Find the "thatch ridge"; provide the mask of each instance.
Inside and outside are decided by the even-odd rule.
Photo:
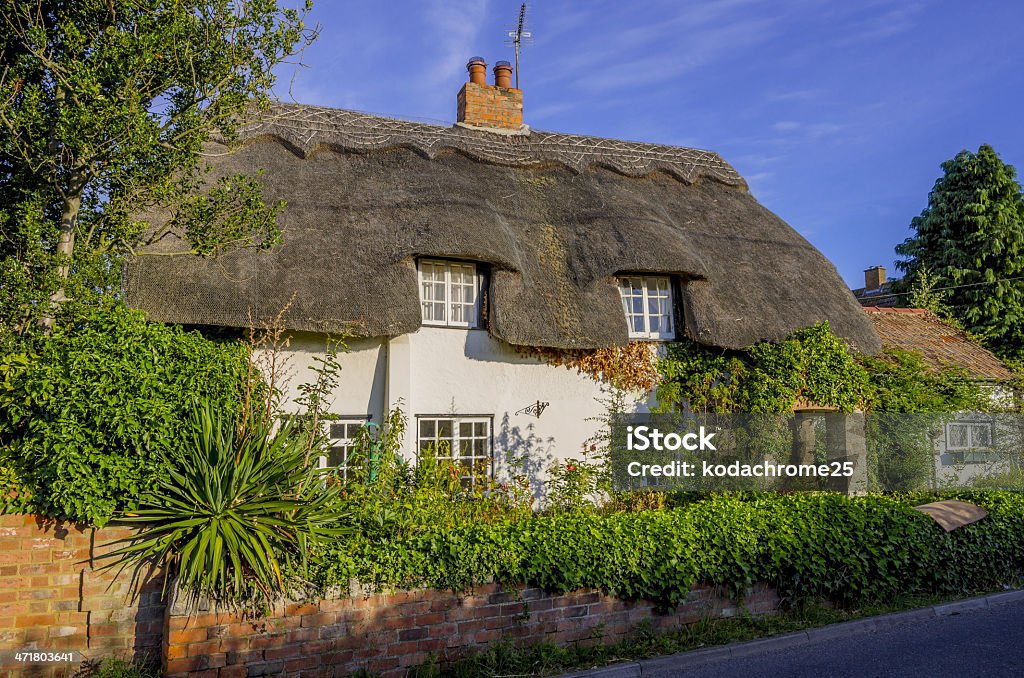
[[[516,345],[564,348],[593,348],[628,343],[627,328],[614,278],[620,273],[657,271],[679,279],[687,334],[705,344],[738,349],[763,340],[779,340],[797,329],[826,320],[859,351],[876,353],[880,345],[869,321],[829,261],[783,221],[756,202],[737,173],[711,152],[538,132],[512,136],[384,119],[316,107],[280,107],[243,129],[241,149],[211,157],[211,182],[224,175],[262,171],[267,198],[288,200],[282,219],[284,243],[268,252],[239,251],[211,260],[194,257],[137,257],[127,265],[126,299],[155,318],[171,322],[245,327],[251,320],[272,317],[295,295],[287,321],[294,330],[351,331],[370,336],[394,336],[415,331],[421,326],[415,258],[436,257],[478,261],[491,268],[488,329],[497,337]]]
[[[558,163],[580,172],[592,166],[606,167],[626,176],[643,176],[659,169],[689,184],[706,177],[730,185],[745,186],[742,177],[716,153],[706,150],[543,131],[531,131],[527,134],[497,134],[456,125],[449,127],[383,117],[354,111],[298,104],[275,103],[241,128],[240,139],[243,143],[265,137],[277,137],[291,149],[301,150],[302,156],[307,157],[324,147],[342,151],[368,151],[408,147],[432,160],[444,149],[456,150],[478,161],[518,167],[541,165],[546,162]]]

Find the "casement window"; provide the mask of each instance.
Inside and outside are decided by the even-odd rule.
[[[619,286],[623,307],[629,327],[629,337],[639,339],[668,340],[675,338],[671,279],[663,276],[641,276],[631,275],[619,277]]]
[[[480,327],[480,303],[482,280],[475,264],[440,260],[420,260],[419,265],[420,293],[423,325],[471,328]]]
[[[493,476],[491,434],[491,416],[422,416],[418,418],[418,449],[422,451],[430,451],[440,458],[450,459],[460,467],[464,486],[470,487]]]
[[[342,478],[347,480],[350,471],[356,469],[351,465],[352,459],[352,452],[360,431],[368,422],[368,417],[359,418],[353,417],[328,420],[324,422],[328,443],[327,455],[320,455],[320,468],[334,468],[338,469]]]
[[[954,464],[986,463],[992,461],[993,433],[993,425],[991,421],[966,420],[951,422],[946,425],[946,451],[950,453]]]

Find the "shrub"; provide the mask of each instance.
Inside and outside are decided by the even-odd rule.
[[[321,472],[305,460],[309,450],[305,436],[295,434],[299,423],[291,420],[274,433],[271,423],[257,415],[251,415],[242,427],[204,403],[191,412],[180,449],[170,449],[165,472],[141,498],[140,507],[118,521],[142,526],[133,543],[109,555],[118,559],[107,567],[152,564],[163,568],[166,576],[175,577],[187,603],[195,604],[202,598],[229,604],[242,603],[261,607],[291,589],[290,575],[304,573],[308,548],[318,540],[343,535],[345,514],[338,499],[338,486],[324,487]]]
[[[684,599],[697,581],[722,586],[736,595],[758,580],[773,584],[787,600],[821,597],[841,603],[884,600],[895,594],[958,594],[1019,581],[1024,565],[1024,493],[961,493],[949,495],[977,502],[990,511],[987,519],[947,534],[931,519],[911,507],[935,497],[923,494],[850,498],[834,494],[794,495],[721,495],[689,502],[673,509],[604,515],[579,512],[461,525],[451,529],[426,529],[400,539],[356,535],[319,555],[319,585],[347,584],[350,577],[382,589],[420,587],[462,590],[492,579],[508,583],[523,582],[557,592],[593,587],[618,597],[650,599],[669,609]]]
[[[241,386],[247,375],[247,351],[241,344],[210,341],[197,332],[145,321],[143,314],[119,306],[95,311],[74,327],[63,328],[41,342],[35,352],[0,357],[0,482],[6,510],[35,511],[53,517],[104,525],[116,511],[135,507],[140,492],[158,475],[160,461],[180,444],[184,418],[194,398],[208,399],[216,409],[230,416],[238,411]]]

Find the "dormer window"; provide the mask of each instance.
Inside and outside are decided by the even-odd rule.
[[[669,277],[661,276],[645,276],[632,275],[620,277],[619,286],[624,310],[629,327],[629,338],[656,340],[670,340],[675,338],[671,281]]]
[[[480,327],[480,277],[475,264],[441,260],[420,260],[419,269],[422,321],[424,325],[470,328]]]

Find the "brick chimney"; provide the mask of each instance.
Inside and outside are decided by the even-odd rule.
[[[523,127],[522,114],[523,107],[522,90],[511,87],[512,65],[506,61],[498,61],[494,68],[494,76],[495,82],[494,86],[486,84],[486,62],[480,57],[473,57],[468,63],[469,79],[458,93],[458,122],[471,126],[498,130],[521,131]]]
[[[886,281],[886,269],[882,266],[874,266],[864,270],[865,278],[865,290],[873,290],[881,288]]]

